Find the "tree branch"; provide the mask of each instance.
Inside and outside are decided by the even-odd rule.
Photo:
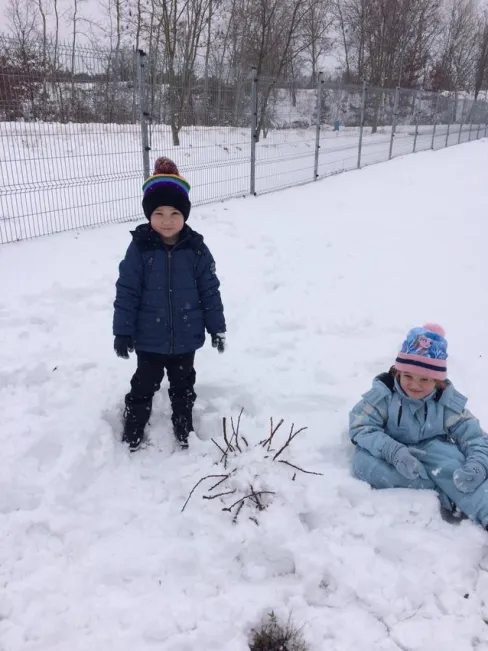
[[[305,470],[287,461],[283,460],[278,460],[278,463],[281,463],[289,466],[306,474],[314,475],[319,476],[323,476],[323,473],[314,472]]]
[[[298,430],[294,433],[293,434],[294,424],[292,424],[290,434],[286,442],[280,450],[274,455],[273,460],[276,460],[282,453],[289,446],[296,436],[307,429],[307,427],[304,427]]]
[[[186,501],[181,510],[182,513],[185,509],[193,494],[196,489],[201,483],[207,479],[212,478],[226,478],[230,475],[217,474],[214,474],[201,478],[193,488],[190,493]]]
[[[226,495],[234,494],[236,491],[236,489],[233,490],[224,492],[215,495],[209,496],[203,496],[203,499],[206,500],[213,500]]]
[[[230,512],[237,505],[244,502],[247,499],[266,494],[274,495],[275,493],[271,491],[258,491],[260,492],[250,494],[240,499],[233,504],[229,507],[226,507],[222,509],[223,511]]]

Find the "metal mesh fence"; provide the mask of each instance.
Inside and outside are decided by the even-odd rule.
[[[258,78],[255,69],[244,77],[233,70],[215,77],[195,69],[190,75],[142,52],[97,50],[50,43],[19,42],[0,36],[0,243],[105,223],[141,218],[141,183],[150,172],[153,160],[163,154],[172,157],[192,185],[193,205],[239,196],[262,193],[296,185],[418,151],[438,149],[487,136],[488,100],[480,97],[477,101],[463,94],[379,88],[368,85],[345,85],[325,81],[323,75],[311,82]]]
[[[251,117],[251,80],[247,79],[224,83],[223,80],[204,79],[198,78],[183,80],[164,80],[158,87],[157,97],[148,102],[148,146],[151,158],[156,158],[161,152],[177,160],[180,172],[190,180],[192,203],[196,205],[249,194],[249,166],[251,137],[250,133]],[[151,84],[146,79],[145,88],[147,96],[151,95]],[[152,165],[152,159],[145,164]]]
[[[106,53],[61,45],[19,44],[3,37],[0,41],[0,148],[1,152],[0,223],[0,241],[7,242],[107,222],[134,218],[139,212],[139,188],[141,180],[140,141],[139,127],[134,123],[134,58],[122,52],[118,57]]]

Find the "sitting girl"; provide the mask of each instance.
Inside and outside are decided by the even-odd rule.
[[[391,370],[375,378],[372,387],[350,413],[350,437],[356,447],[353,465],[355,475],[377,489],[394,487],[437,490],[443,515],[448,520],[465,515],[487,529],[488,523],[488,441],[478,421],[466,408],[467,399],[457,391],[447,378],[447,343],[443,329],[434,323],[410,330]]]

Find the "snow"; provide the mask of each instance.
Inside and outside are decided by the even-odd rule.
[[[443,323],[450,343],[450,378],[470,399],[470,409],[486,424],[488,420],[485,381],[488,371],[486,328],[488,301],[484,272],[487,140],[435,152],[425,152],[280,193],[194,208],[190,225],[203,233],[217,261],[228,323],[228,350],[221,357],[207,344],[197,356],[196,436],[188,452],[177,451],[172,439],[166,390],[156,398],[149,435],[152,444],[131,456],[119,441],[123,400],[135,362],[118,360],[112,350],[111,320],[117,265],[130,239],[126,223],[6,245],[0,250],[0,386],[2,459],[0,473],[0,644],[1,651],[151,651],[246,651],[249,631],[271,609],[285,618],[291,614],[313,649],[336,651],[427,651],[434,644],[445,651],[488,650],[488,587],[487,532],[467,521],[455,527],[442,521],[434,493],[397,490],[375,492],[351,475],[347,422],[348,410],[370,386],[373,375],[389,367],[407,328],[429,320]],[[235,525],[219,500],[207,500],[213,479],[202,483],[181,512],[193,486],[206,475],[223,473],[214,439],[222,445],[221,418],[237,417],[243,407],[241,430],[251,446],[229,459],[230,488],[274,491],[261,514],[247,505]],[[307,426],[281,458],[319,475],[304,474],[268,458],[256,444],[269,435],[269,418],[286,420],[276,436],[275,450],[285,442],[289,429]],[[230,506],[234,495],[221,498]]]

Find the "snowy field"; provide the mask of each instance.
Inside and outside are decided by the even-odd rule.
[[[425,152],[279,193],[194,208],[189,223],[203,233],[217,261],[228,322],[228,351],[221,357],[207,344],[197,355],[197,399],[195,424],[198,432],[188,453],[174,451],[165,386],[155,403],[148,447],[130,455],[120,441],[122,403],[135,362],[117,359],[112,349],[111,321],[117,265],[129,241],[129,223],[71,232],[0,248],[0,402],[1,406],[0,535],[0,650],[15,651],[246,651],[248,635],[266,611],[293,617],[314,651],[488,651],[488,533],[466,521],[455,527],[442,521],[434,493],[396,490],[376,492],[350,475],[351,448],[346,435],[348,410],[370,386],[373,375],[389,367],[408,328],[431,319],[443,324],[449,336],[451,379],[470,399],[470,408],[488,426],[486,387],[488,368],[486,265],[486,179],[488,140],[436,152]],[[212,437],[222,446],[221,419],[237,415],[244,408],[241,430],[250,446],[229,460],[237,496],[249,485],[276,493],[262,499],[269,506],[260,513],[248,501],[233,525],[232,514],[221,510],[236,495],[206,501],[215,478],[199,485],[183,513],[182,506],[200,477],[223,473]],[[304,474],[266,458],[256,444],[268,435],[270,417],[286,420],[276,437],[275,449],[285,441],[291,424],[308,427],[280,457],[318,475]]]
[[[142,155],[140,129],[138,125],[18,123],[0,123],[0,244],[84,226],[134,219],[140,215],[140,195],[142,180]],[[151,161],[163,153],[173,157],[192,184],[192,201],[196,205],[250,194],[251,129],[187,127],[181,131],[181,147],[173,148],[169,126],[155,126],[151,132]],[[256,192],[260,194],[314,180],[316,131],[312,128],[272,130],[256,145]],[[320,178],[357,168],[358,160],[359,128],[346,128],[335,134],[327,125],[321,131],[318,173]],[[419,126],[416,151],[441,148],[486,135],[486,125],[456,125],[438,125],[435,136],[432,126]],[[386,127],[371,135],[371,128],[365,128],[361,162],[364,166],[388,160],[392,128]],[[415,142],[415,127],[400,125],[396,133],[392,153],[393,157],[413,152]]]

